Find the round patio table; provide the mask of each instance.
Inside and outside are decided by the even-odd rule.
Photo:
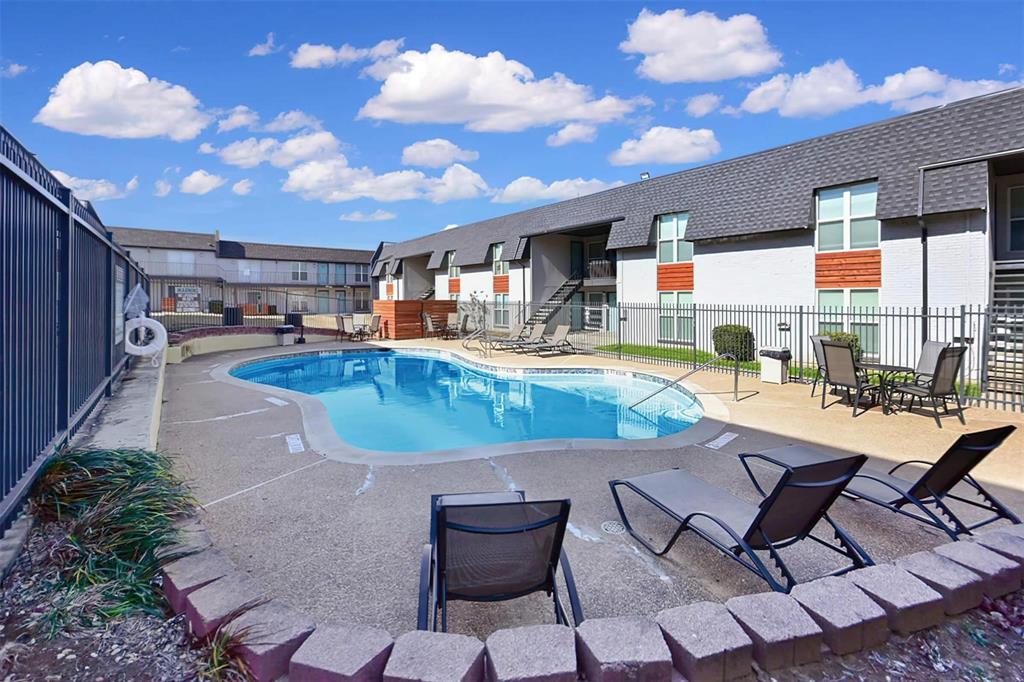
[[[892,376],[898,374],[913,373],[914,369],[909,367],[880,363],[858,362],[857,367],[866,371],[875,373],[879,375],[879,386],[880,398],[882,405],[883,414],[890,414],[895,411],[891,405],[889,386]]]

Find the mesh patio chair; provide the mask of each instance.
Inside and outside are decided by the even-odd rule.
[[[337,332],[336,338],[340,340],[345,338],[349,334],[345,331],[344,324],[344,315],[336,315],[335,317]]]
[[[542,591],[552,597],[556,623],[570,625],[560,598],[556,577],[560,565],[574,625],[578,625],[583,618],[570,565],[562,546],[571,504],[569,500],[527,501],[522,490],[509,492],[432,495],[431,502],[430,541],[422,550],[418,615],[418,629],[447,631],[448,602],[457,600],[481,602],[505,601]]]
[[[459,327],[458,312],[451,312],[447,314],[446,330],[451,336],[453,338],[457,337],[459,333]]]
[[[953,539],[1001,519],[1006,519],[1013,523],[1020,523],[1020,519],[973,478],[969,473],[990,453],[1000,446],[1016,429],[1013,425],[961,435],[935,463],[913,460],[900,463],[885,472],[871,468],[862,469],[847,486],[843,495],[873,503],[941,530]],[[833,455],[805,446],[789,446],[766,451],[762,453],[788,467],[802,466],[831,460]],[[948,505],[949,499],[992,513],[989,517],[969,525],[962,521]],[[924,465],[928,468],[919,476],[906,479],[894,474],[908,464]],[[951,492],[961,483],[979,499],[971,499]],[[746,472],[758,490],[763,491],[749,467]]]
[[[359,334],[355,328],[353,317],[349,315],[342,316],[342,321],[343,335],[354,341],[358,340]]]
[[[812,386],[812,398],[814,395],[817,384],[824,378],[825,366],[824,353],[822,346],[822,341],[831,341],[831,337],[823,335],[812,335],[810,338],[817,365],[817,369]]]
[[[847,399],[852,403],[853,417],[857,416],[862,396],[866,395],[872,398],[872,404],[876,403],[878,398],[879,386],[870,383],[866,375],[857,368],[852,347],[846,344],[830,341],[821,341],[824,360],[824,370],[822,401],[821,409],[826,409],[826,398],[829,387],[845,389]],[[862,413],[868,411],[864,409]]]
[[[963,412],[963,408],[956,383],[967,348],[963,346],[942,348],[939,352],[933,374],[929,381],[921,383],[914,382],[896,383],[891,388],[891,392],[901,395],[901,402],[904,397],[909,397],[910,403],[908,409],[912,412],[915,398],[923,410],[926,398],[931,405],[933,417],[937,425],[941,428],[940,408],[942,414],[949,414],[948,400],[953,399],[957,406],[957,417],[962,424],[966,424]]]
[[[435,326],[432,317],[424,311],[421,315],[424,327],[424,333],[427,338],[435,337],[439,337],[439,331]]]
[[[764,454],[741,455],[745,468],[749,458],[761,458],[779,466],[784,471],[772,491],[766,494],[758,488],[764,498],[759,504],[752,504],[685,471],[675,469],[608,482],[621,519],[627,531],[648,550],[659,556],[668,552],[684,531],[691,531],[727,556],[766,581],[773,590],[788,593],[797,582],[778,551],[809,539],[849,559],[850,564],[830,573],[835,575],[873,564],[872,559],[826,512],[866,460],[864,454],[798,466],[790,466],[772,460]],[[678,523],[678,527],[665,546],[659,550],[634,530],[624,510],[618,491],[619,486],[634,492]],[[814,528],[822,519],[831,527],[837,544],[813,534]],[[768,567],[756,551],[766,551],[777,570],[777,575]]]
[[[510,340],[496,341],[494,346],[498,349],[515,351],[544,342],[544,337],[545,325],[541,324],[536,324],[531,329],[530,333],[524,338],[519,338]]]
[[[368,336],[371,338],[375,337],[379,334],[382,318],[382,314],[372,314],[370,324],[368,331]]]
[[[935,374],[940,354],[943,349],[950,346],[950,342],[926,341],[923,345],[919,358],[914,371],[913,383],[922,384],[927,384]]]
[[[556,326],[556,329],[549,339],[536,344],[523,346],[523,350],[537,354],[544,352],[575,353],[576,349],[567,339],[570,329],[570,325],[566,324]]]

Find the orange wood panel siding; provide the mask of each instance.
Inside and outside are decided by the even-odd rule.
[[[394,295],[394,284],[392,283],[387,283],[386,286],[386,296],[391,297]]]
[[[460,293],[461,289],[460,282],[460,278],[449,278],[448,283],[448,289],[449,293],[453,294]]]
[[[657,267],[657,289],[660,291],[692,291],[694,287],[694,271],[692,262],[684,262],[686,263],[660,264]]]
[[[433,318],[435,325],[442,326],[447,322],[447,313],[457,311],[457,302],[453,301],[383,300],[378,299],[373,302],[373,313],[381,315],[381,329],[383,337],[397,340],[423,338],[423,326],[421,313],[425,312]]]
[[[879,249],[844,252],[816,253],[815,276],[816,288],[858,288],[865,287],[876,288],[881,286],[881,253]]]
[[[509,275],[493,275],[493,292],[497,294],[505,294],[509,293]]]

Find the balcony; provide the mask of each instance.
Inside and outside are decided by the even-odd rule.
[[[614,286],[616,277],[616,264],[614,260],[603,258],[599,259],[589,259],[585,264],[583,276],[583,286]]]

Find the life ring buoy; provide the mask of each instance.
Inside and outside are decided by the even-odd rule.
[[[164,326],[158,321],[144,317],[140,317],[127,320],[125,328],[125,352],[132,355],[141,356],[153,356],[160,352],[167,344],[167,332]],[[131,341],[131,333],[138,329],[147,329],[153,334],[153,338],[144,345],[137,345]]]

